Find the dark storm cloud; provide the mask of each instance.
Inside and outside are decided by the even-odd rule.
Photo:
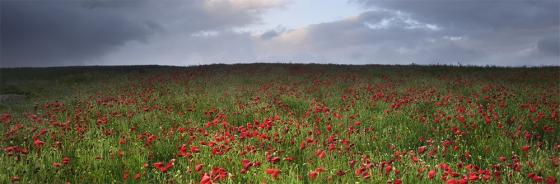
[[[258,15],[262,8],[267,8],[268,4],[261,3],[256,5],[251,1],[232,1],[218,0],[206,1],[192,0],[180,1],[176,0],[162,1],[139,0],[135,1],[125,1],[67,0],[45,0],[41,1],[0,1],[1,38],[0,67],[23,66],[49,66],[94,64],[103,63],[99,59],[132,42],[147,44],[158,41],[151,38],[157,35],[187,35],[202,31],[224,30],[253,23],[259,20]],[[105,63],[109,64],[121,64],[119,63]]]
[[[1,66],[37,66],[60,65],[79,65],[81,61],[90,57],[94,57],[104,53],[130,40],[142,40],[152,32],[149,24],[142,22],[133,22],[129,20],[120,12],[104,8],[94,8],[82,2],[56,1],[52,3],[38,2],[31,1],[27,2],[3,1],[0,6],[1,24]]]

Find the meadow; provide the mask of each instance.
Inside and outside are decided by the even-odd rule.
[[[519,68],[438,66],[399,66],[367,65],[363,66],[283,64],[239,64],[183,67],[149,66],[127,66],[0,69],[0,94],[24,95],[24,99],[5,99],[0,102],[0,183],[283,183],[557,183],[560,178],[560,67]]]

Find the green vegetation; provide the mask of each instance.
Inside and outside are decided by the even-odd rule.
[[[3,136],[0,143],[0,183],[205,183],[356,183],[436,183],[460,181],[502,183],[558,182],[560,178],[560,116],[560,67],[519,68],[429,66],[359,66],[280,64],[244,64],[185,67],[139,66],[37,68],[0,69],[0,94],[24,94],[26,99],[0,102],[0,131]]]

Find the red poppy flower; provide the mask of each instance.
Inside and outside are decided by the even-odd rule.
[[[530,147],[531,146],[526,145],[524,146],[522,146],[521,149],[522,151],[527,152],[529,151]]]
[[[123,180],[127,180],[129,178],[129,174],[128,171],[125,171],[123,174]]]
[[[392,166],[388,165],[389,166],[386,166],[385,170],[385,174],[389,174],[392,170]]]
[[[63,164],[56,162],[55,162],[51,164],[53,165],[51,166],[55,167],[59,167]]]
[[[325,151],[321,150],[317,150],[316,152],[316,156],[320,158],[321,159],[323,159],[326,155]]]
[[[206,172],[202,177],[200,183],[201,184],[212,184],[213,182],[212,183],[212,179]]]
[[[201,150],[196,146],[191,146],[190,149],[191,152],[193,153],[197,153]]]
[[[437,173],[435,170],[430,170],[428,173],[428,178],[431,180],[434,178]]]
[[[35,147],[39,149],[42,148],[45,143],[42,141],[38,139],[35,139],[34,142]]]
[[[253,162],[252,164],[251,162],[247,160],[243,160],[242,163],[243,167],[240,172],[240,173],[244,174],[248,172],[251,166],[253,166]]]
[[[120,145],[126,144],[126,139],[122,138],[119,139],[119,144],[122,144]]]
[[[139,180],[141,178],[142,174],[140,173],[136,173],[134,176],[134,180]]]
[[[478,173],[470,173],[468,178],[469,180],[475,182],[473,181],[477,181],[479,178],[479,177]]]
[[[172,159],[171,161],[166,164],[165,164],[162,162],[157,162],[153,164],[153,166],[162,172],[165,173],[174,166],[175,159]]]
[[[315,171],[311,171],[309,174],[309,178],[312,180],[315,180],[319,173]]]
[[[64,165],[68,165],[70,161],[70,158],[66,157],[64,157],[62,161],[62,162]]]
[[[426,146],[422,146],[418,148],[418,152],[419,154],[423,154],[426,150]]]
[[[556,178],[553,176],[548,176],[546,179],[546,183],[549,184],[556,184],[557,182]]]
[[[204,165],[205,164],[199,164],[195,166],[195,172],[200,172],[202,169]]]
[[[268,170],[267,168],[265,172],[267,172],[265,173],[270,175],[274,178],[277,178],[281,172],[280,169],[274,168],[269,168]]]

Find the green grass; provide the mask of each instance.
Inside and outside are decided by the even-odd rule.
[[[527,175],[534,173],[545,181],[560,178],[560,169],[556,160],[560,159],[560,119],[557,115],[560,107],[560,67],[519,68],[429,66],[359,66],[280,64],[244,64],[185,67],[141,66],[39,68],[0,69],[0,94],[19,94],[27,96],[25,100],[0,102],[0,115],[11,117],[0,125],[3,136],[0,143],[0,183],[20,182],[29,183],[198,183],[204,173],[210,174],[213,168],[224,168],[228,174],[223,180],[213,180],[219,183],[388,183],[398,179],[406,183],[439,183],[452,179],[461,179],[475,173],[482,178],[482,172],[489,171],[492,175],[488,180],[478,178],[477,182],[505,183],[530,183],[535,181]],[[183,145],[200,147],[200,151],[190,157],[181,157],[179,148]],[[176,160],[173,167],[164,174],[152,165],[157,162],[169,163],[172,158]],[[247,173],[241,173],[243,159],[261,163],[261,167],[251,167]],[[368,162],[372,165],[366,171],[371,177],[366,179],[354,173]],[[448,164],[457,177],[445,176],[439,164]],[[279,168],[281,173],[276,179],[265,173],[267,168]],[[313,179],[307,175],[319,166],[326,170]],[[28,153],[16,153],[8,151],[13,146],[26,149]],[[70,164],[56,167],[52,163],[60,163],[64,157],[70,158]],[[34,146],[34,136],[45,143],[41,149]],[[437,176],[429,181],[427,171],[437,169]],[[267,154],[280,158],[279,163],[268,162]],[[388,163],[394,168],[388,175],[384,172]],[[197,164],[205,164],[200,172],[193,171]],[[322,159],[317,156],[316,150],[327,152]],[[425,154],[417,152],[420,146],[426,146]],[[107,125],[97,122],[103,117],[107,117]],[[150,144],[147,139],[151,134],[156,138]],[[484,114],[490,117],[490,124],[486,124]],[[520,150],[524,146],[531,146],[527,152]],[[514,163],[519,163],[519,171],[512,167]],[[465,116],[465,122],[459,121],[458,116]],[[531,106],[536,106],[536,112],[530,112]],[[468,164],[478,169],[465,169]],[[38,134],[43,128],[47,132],[43,135]],[[300,149],[301,142],[305,142],[305,149]],[[353,159],[356,163],[353,168],[349,164]],[[212,151],[224,152],[213,156]],[[494,175],[501,171],[500,180]],[[345,172],[341,177],[336,173]]]

